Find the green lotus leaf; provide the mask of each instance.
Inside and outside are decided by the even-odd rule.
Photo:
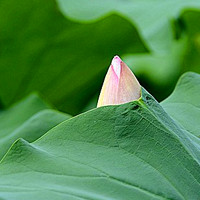
[[[0,164],[0,198],[7,200],[8,199],[22,200],[29,199],[71,199],[114,199],[125,200],[142,199],[146,200],[153,199],[198,199],[200,195],[200,148],[194,140],[191,140],[191,132],[183,127],[180,123],[173,120],[160,105],[146,90],[142,89],[142,95],[141,99],[125,104],[113,106],[107,106],[94,109],[72,118],[55,127],[42,137],[31,144],[22,139],[17,140],[12,146]],[[172,97],[178,101],[181,99],[182,92],[186,93],[191,90],[181,90],[182,87],[196,91],[196,86],[179,81],[179,94]],[[200,88],[199,75],[189,74],[185,74],[189,83],[193,78]],[[194,101],[192,102],[198,106],[200,97],[197,92],[193,94]],[[191,115],[185,111],[184,115]]]

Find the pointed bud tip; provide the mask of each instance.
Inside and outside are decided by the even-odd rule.
[[[120,78],[121,68],[122,66],[121,65],[122,61],[119,56],[115,55],[117,56],[114,56],[113,60],[112,58],[111,66],[112,66],[114,71],[118,78]]]
[[[115,56],[114,56],[113,60],[118,60],[120,63],[122,61],[120,57],[117,55]]]

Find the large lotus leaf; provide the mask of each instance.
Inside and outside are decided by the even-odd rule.
[[[146,50],[136,30],[131,23],[119,16],[114,15],[94,23],[86,24],[75,23],[65,18],[58,9],[54,0],[21,0],[17,1],[13,0],[0,0],[0,46],[1,50],[0,57],[0,97],[2,104],[6,107],[27,95],[32,91],[38,91],[59,109],[74,114],[79,112],[91,97],[100,87],[105,72],[110,62],[110,58],[117,54],[122,55],[126,53],[143,52]]]
[[[173,121],[152,96],[148,94],[145,90],[142,90],[142,98],[136,101],[121,105],[101,107],[82,114],[66,121],[54,128],[34,143],[29,143],[21,139],[15,142],[0,164],[0,198],[5,200],[10,199],[16,200],[71,199],[77,200],[84,199],[88,199],[105,200],[110,199],[127,200],[140,199],[144,200],[155,199],[198,199],[200,195],[200,169],[199,165],[200,157],[200,152],[191,139],[190,141],[189,133]],[[195,96],[197,102],[198,96]]]
[[[172,25],[172,20],[176,20],[182,11],[188,9],[195,11],[200,8],[200,1],[192,0],[169,0],[165,1],[155,0],[126,0],[128,1],[104,0],[99,1],[97,0],[81,0],[77,1],[69,0],[57,0],[59,3],[61,9],[66,16],[70,17],[75,20],[80,21],[93,21],[103,16],[108,15],[112,13],[116,13],[120,14],[125,17],[133,23],[137,28],[150,48],[154,51],[158,52],[170,50],[171,46],[174,36],[174,28]]]
[[[174,91],[167,99],[162,102],[162,106],[164,107],[168,114],[169,114],[187,130],[191,133],[199,137],[200,137],[200,75],[195,73],[189,72],[191,73],[186,73],[180,78]]]

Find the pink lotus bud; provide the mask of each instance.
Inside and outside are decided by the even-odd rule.
[[[112,105],[121,104],[136,100],[140,98],[141,94],[141,87],[138,81],[132,72],[124,62],[117,56],[116,55],[113,59],[105,78],[98,102],[97,107],[108,105]]]

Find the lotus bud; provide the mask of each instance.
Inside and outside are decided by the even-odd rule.
[[[108,105],[114,105],[121,104],[133,101],[139,99],[141,95],[141,87],[138,81],[132,72],[129,68],[119,57],[120,56],[115,56],[112,61],[105,78],[104,80],[103,87],[102,87],[98,102],[97,107]]]

